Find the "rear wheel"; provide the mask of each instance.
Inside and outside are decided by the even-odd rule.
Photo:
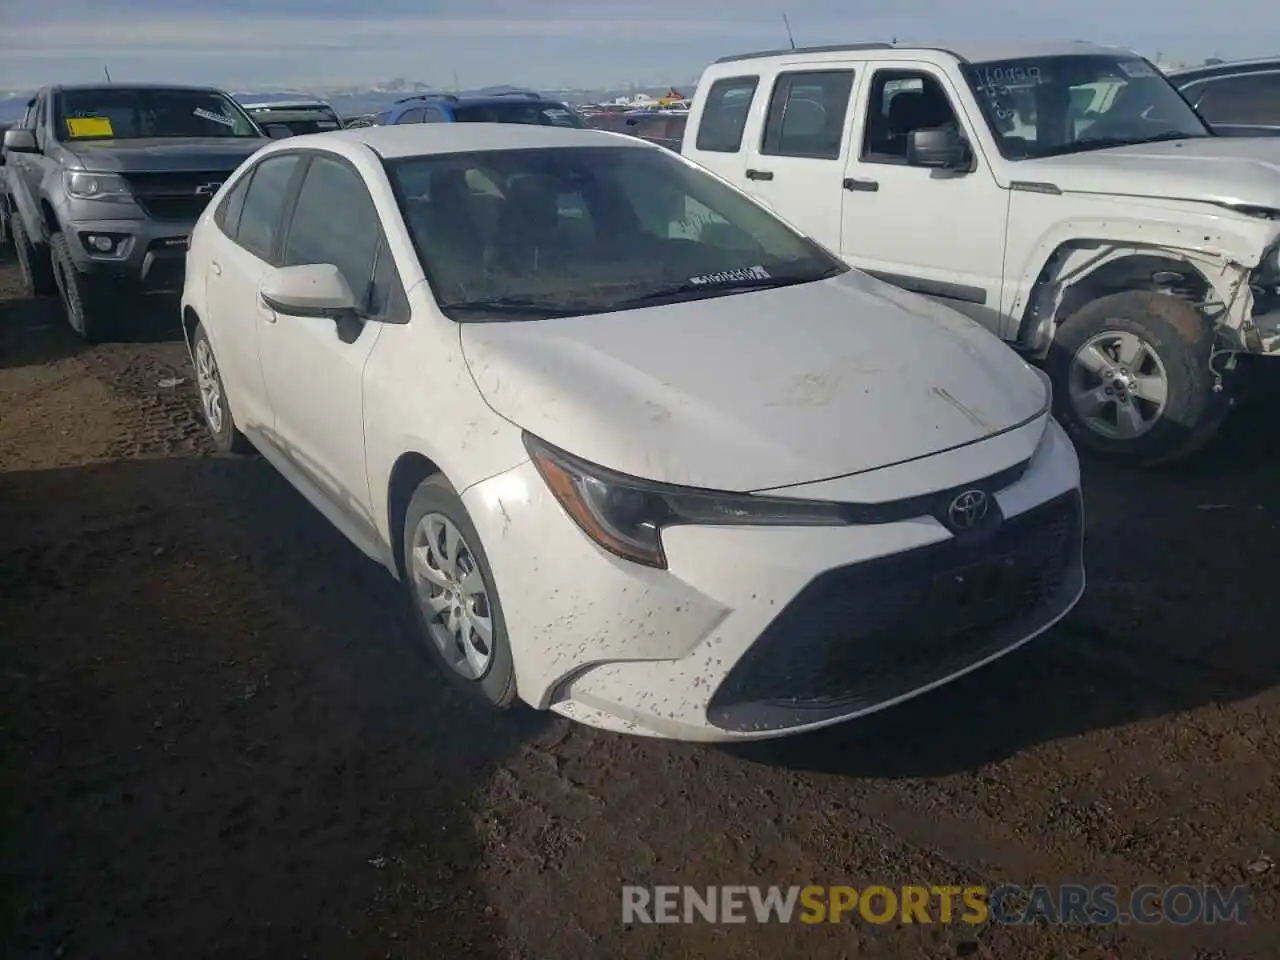
[[[516,678],[503,615],[492,572],[477,533],[458,495],[442,476],[424,479],[415,492],[405,513],[403,532],[403,570],[419,630],[427,648],[449,679],[471,697],[498,709],[510,706],[516,698]]]
[[[213,349],[202,325],[197,325],[192,336],[192,353],[203,411],[211,438],[218,450],[227,453],[247,454],[253,452],[253,447],[245,436],[235,426]]]
[[[1188,456],[1213,436],[1230,406],[1226,391],[1216,392],[1209,364],[1213,342],[1212,327],[1192,304],[1170,295],[1147,291],[1131,291],[1105,296],[1081,308],[1059,327],[1047,366],[1053,379],[1058,418],[1078,445],[1099,455],[1151,466]]]
[[[119,312],[119,293],[109,284],[97,282],[77,268],[71,254],[68,239],[64,233],[55,233],[51,240],[52,262],[56,287],[70,326],[88,343],[98,343],[110,336]]]

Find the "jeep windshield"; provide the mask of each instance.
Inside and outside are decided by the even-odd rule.
[[[61,141],[75,141],[113,139],[238,137],[243,138],[261,138],[261,131],[236,103],[226,96],[211,90],[151,88],[105,87],[63,91],[56,96],[54,104],[57,135]]]
[[[1004,158],[1015,160],[1048,157],[1111,147],[1214,135],[1176,89],[1151,63],[1137,56],[1088,54],[1043,57],[966,64],[962,69]]]
[[[426,274],[443,311],[457,321],[515,321],[601,313],[740,294],[821,280],[850,269],[828,252],[722,182],[664,149],[642,146],[600,146],[482,151],[412,157],[387,161],[388,172]]]

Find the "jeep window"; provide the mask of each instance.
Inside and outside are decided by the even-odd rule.
[[[281,221],[293,175],[301,156],[297,154],[267,157],[255,167],[241,211],[236,237],[237,244],[265,262],[273,262]]]
[[[61,140],[223,137],[257,138],[262,136],[260,130],[242,109],[227,96],[211,90],[150,88],[106,87],[62,91],[56,96],[54,107],[56,136]]]
[[[455,108],[453,112],[455,122],[466,122],[523,124],[580,128],[585,126],[579,117],[562,104],[513,99],[509,102],[469,105]]]
[[[1210,124],[1280,124],[1280,71],[1249,73],[1215,79],[1206,83],[1197,105],[1200,112]]]
[[[776,287],[816,281],[848,270],[839,260],[718,179],[667,150],[646,146],[526,149],[456,153],[399,159],[386,163],[396,195],[425,272],[444,312],[458,321],[529,320],[547,316],[597,314],[643,306],[729,295],[750,288]]]
[[[318,156],[313,158],[306,171],[283,246],[282,266],[332,264],[337,267],[362,307],[368,306],[374,270],[374,262],[381,236],[378,213],[362,179],[355,171],[338,160]],[[342,230],[334,230],[334,223],[342,224]]]
[[[861,159],[867,163],[906,164],[909,135],[917,130],[951,127],[965,135],[949,97],[937,78],[926,72],[901,70],[878,70],[874,75],[863,136]]]
[[[966,64],[962,69],[1004,158],[1015,160],[1045,157],[1112,147],[1213,135],[1175,88],[1149,61],[1132,55],[1084,54]]]
[[[845,123],[854,74],[851,70],[822,71],[781,73],[776,80],[764,129],[760,154],[834,160],[839,158],[843,144]]]
[[[700,151],[730,153],[736,153],[740,150],[748,113],[760,79],[756,75],[721,79],[714,83],[707,95],[698,127],[695,148]]]

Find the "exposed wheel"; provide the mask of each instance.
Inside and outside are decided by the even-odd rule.
[[[472,697],[499,708],[509,706],[516,697],[515,674],[503,616],[490,567],[474,527],[458,495],[442,477],[436,476],[423,480],[412,497],[404,519],[403,558],[405,581],[415,612],[418,627],[428,649],[452,681]]]
[[[1146,291],[1129,291],[1103,297],[1081,308],[1059,327],[1047,366],[1053,381],[1057,417],[1078,445],[1097,454],[1151,466],[1186,456],[1204,444],[1217,430],[1230,405],[1227,392],[1214,393],[1210,361],[1213,339],[1211,326],[1192,304],[1170,295]]]
[[[212,346],[202,325],[197,325],[192,338],[192,351],[202,408],[211,437],[218,450],[228,453],[249,453],[253,451],[253,447],[244,435],[235,426]]]
[[[28,236],[19,216],[15,216],[9,219],[10,236],[14,247],[14,252],[19,268],[22,294],[27,297],[48,296],[56,293],[56,285],[49,256],[36,247]]]
[[[111,336],[119,311],[119,298],[123,295],[109,284],[97,283],[77,268],[71,254],[67,237],[59,231],[51,239],[52,267],[57,290],[70,326],[86,343],[98,343]]]

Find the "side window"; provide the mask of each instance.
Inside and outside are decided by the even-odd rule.
[[[306,172],[285,241],[282,266],[329,263],[335,265],[347,281],[359,304],[368,309],[372,292],[375,256],[381,239],[380,221],[364,181],[356,172],[340,161],[322,156],[315,156]]]
[[[1280,72],[1270,72],[1238,75],[1215,80],[1207,84],[1198,105],[1200,112],[1209,123],[1270,124],[1280,123]]]
[[[48,100],[48,94],[37,94],[33,126],[37,143],[42,150],[45,146],[46,128],[45,122],[46,118],[46,107]]]
[[[37,100],[34,98],[27,103],[23,118],[19,126],[25,129],[30,129],[34,127]]]
[[[262,260],[269,262],[273,260],[275,247],[292,178],[301,157],[297,154],[266,158],[255,168],[243,203],[236,236],[236,240],[239,245]]]
[[[755,76],[723,78],[715,82],[708,93],[699,125],[696,143],[697,150],[712,152],[735,153],[740,150],[748,113],[760,79]]]
[[[854,76],[851,70],[781,73],[776,80],[765,125],[761,154],[835,160],[840,156],[848,107]]]
[[[409,313],[407,299],[393,256],[384,239],[379,245],[377,250],[368,306],[369,315],[394,323],[407,323]]]
[[[908,138],[915,130],[936,129],[953,125],[963,133],[955,112],[945,91],[937,79],[930,74],[918,71],[880,70],[874,76],[868,102],[868,115],[865,123],[861,159],[873,163],[906,164]]]
[[[424,118],[421,122],[428,123],[442,123],[445,119],[443,114],[438,108],[432,107],[424,109]]]
[[[1213,82],[1209,80],[1204,80],[1191,83],[1179,89],[1185,99],[1194,106],[1198,107],[1198,101],[1203,95],[1207,86]]]
[[[426,111],[422,108],[415,108],[407,110],[401,114],[397,122],[399,124],[414,124],[423,123]]]
[[[375,115],[372,120],[371,125],[387,125],[390,115],[390,111],[384,111]]]
[[[241,178],[223,200],[215,212],[214,219],[215,223],[224,234],[232,240],[236,240],[242,210],[250,183],[253,177],[253,171],[249,171],[246,175]]]

